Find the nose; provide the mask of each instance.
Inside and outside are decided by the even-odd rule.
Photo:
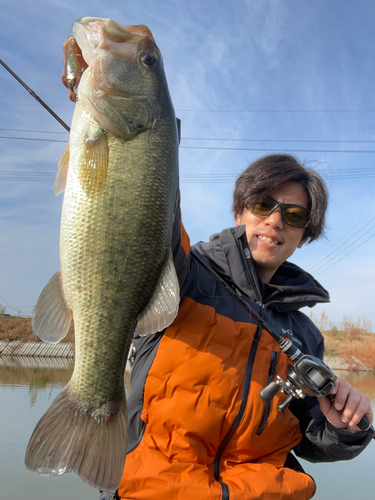
[[[283,223],[280,206],[276,210],[266,217],[265,222],[266,225],[270,225],[271,227],[279,230],[283,228]]]

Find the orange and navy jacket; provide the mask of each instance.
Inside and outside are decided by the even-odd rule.
[[[313,479],[305,473],[291,451],[311,461],[331,461],[353,457],[361,451],[366,440],[363,434],[354,436],[335,429],[326,422],[315,399],[309,398],[294,404],[284,412],[277,411],[277,404],[286,397],[280,392],[271,403],[263,402],[258,393],[279,374],[285,381],[288,360],[276,341],[250,318],[248,314],[208,272],[191,257],[189,240],[178,217],[174,231],[174,259],[181,285],[181,302],[177,318],[166,330],[143,338],[135,337],[136,353],[132,376],[132,388],[128,403],[129,416],[128,451],[123,477],[117,493],[120,499],[159,500],[259,500],[278,499],[299,500],[310,499],[316,490]],[[322,357],[324,349],[322,336],[315,326],[299,309],[304,306],[328,301],[328,293],[309,275],[293,264],[286,263],[280,267],[270,285],[263,284],[252,263],[244,228],[240,226],[225,230],[211,238],[209,243],[200,243],[194,247],[207,261],[276,331],[296,344],[302,352]]]

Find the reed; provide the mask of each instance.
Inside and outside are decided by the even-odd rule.
[[[363,316],[355,320],[345,315],[338,326],[331,322],[325,312],[323,311],[320,318],[316,318],[313,312],[310,317],[322,333],[325,339],[326,353],[326,357],[339,357],[347,362],[349,369],[353,369],[358,361],[375,370],[375,333],[372,333],[371,322]]]

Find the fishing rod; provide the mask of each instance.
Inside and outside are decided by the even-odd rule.
[[[266,387],[260,391],[260,397],[266,402],[270,402],[280,389],[288,397],[277,406],[279,411],[284,411],[294,399],[303,399],[307,396],[314,396],[319,399],[327,397],[333,401],[334,397],[330,392],[337,378],[334,372],[320,359],[314,356],[303,354],[298,348],[293,345],[291,341],[282,337],[251,308],[245,300],[241,298],[221,276],[207,264],[194,248],[191,248],[191,254],[204,269],[244,308],[256,322],[262,326],[278,343],[282,352],[286,354],[292,363],[287,369],[287,378],[285,381],[279,376]],[[375,429],[364,415],[357,425],[361,430],[366,432],[375,440]]]
[[[0,64],[21,84],[41,105],[62,125],[70,133],[70,128],[50,107],[29,87],[0,59]],[[72,90],[76,89],[76,77],[70,69],[69,62],[74,69],[77,69],[68,59],[65,68],[69,88]],[[181,120],[178,118],[176,118],[179,143],[181,140]],[[76,41],[73,38],[72,41]],[[70,57],[73,58],[73,56]]]
[[[56,119],[68,132],[70,131],[70,127],[44,102],[31,88],[27,86],[25,82],[14,73],[0,58],[0,64],[19,82],[37,101]]]

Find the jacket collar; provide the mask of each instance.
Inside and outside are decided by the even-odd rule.
[[[264,307],[280,312],[296,310],[306,306],[312,307],[318,303],[324,303],[329,302],[329,294],[312,276],[296,265],[287,261],[278,268],[270,284],[264,284],[255,268],[247,242],[245,226],[241,225],[224,230],[220,233],[212,235],[208,243],[200,243],[196,245],[197,250],[208,258],[215,269],[241,293],[246,294],[253,302],[263,303]]]

